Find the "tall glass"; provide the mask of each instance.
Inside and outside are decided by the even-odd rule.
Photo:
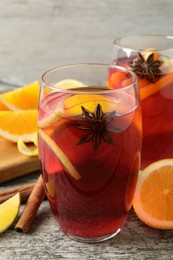
[[[157,36],[146,35],[142,36],[132,36],[116,39],[114,43],[112,58],[112,63],[129,69],[136,73],[138,77],[138,83],[140,91],[142,112],[143,130],[142,159],[142,169],[151,163],[158,160],[173,157],[173,118],[172,114],[173,108],[173,37],[169,36]]]
[[[108,71],[108,65],[98,64],[81,64],[61,67],[53,69],[45,73],[42,77],[39,107],[39,153],[45,189],[52,211],[62,231],[67,235],[76,240],[94,242],[105,240],[117,234],[125,222],[130,209],[140,166],[141,146],[141,115],[137,82],[135,74],[125,69],[113,66],[109,68],[109,73],[115,74],[120,72],[124,77],[117,89],[110,89],[107,83]]]

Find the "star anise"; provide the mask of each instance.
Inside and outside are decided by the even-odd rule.
[[[164,62],[160,60],[154,60],[154,53],[152,53],[148,56],[146,60],[140,52],[138,52],[138,56],[133,61],[129,62],[128,63],[128,64],[137,75],[140,75],[141,78],[147,77],[146,78],[153,83],[154,81],[155,83],[155,76],[159,76],[160,72],[161,74],[160,66],[162,66]]]
[[[95,152],[99,147],[102,139],[106,142],[110,144],[114,143],[110,135],[109,136],[109,132],[116,132],[120,130],[120,129],[110,124],[112,120],[116,113],[115,111],[104,113],[100,104],[98,104],[95,109],[94,113],[91,112],[82,106],[81,105],[82,112],[82,116],[85,118],[79,122],[81,123],[74,125],[78,128],[87,132],[83,135],[78,143],[80,145],[92,140],[93,144],[93,148]]]

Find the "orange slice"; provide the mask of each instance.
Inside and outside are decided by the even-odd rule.
[[[90,111],[93,112],[98,104],[100,104],[101,105],[104,112],[109,112],[117,109],[117,106],[113,99],[106,97],[108,96],[96,95],[75,95],[66,99],[64,103],[64,116],[66,117],[74,115],[78,115],[81,114],[82,110],[81,111],[81,106],[83,106]],[[122,108],[121,104],[119,104],[118,107],[120,109]]]
[[[107,84],[109,88],[114,88],[112,89],[118,88],[123,86],[127,86],[128,84],[132,83],[132,81],[129,77],[128,79],[128,74],[127,74],[123,72],[116,72],[112,74],[109,78],[107,82]]]
[[[173,159],[164,159],[153,163],[144,169],[142,173],[139,176],[139,177],[134,197],[133,204],[134,209],[138,217],[145,223],[150,226],[154,228],[161,229],[173,229]]]
[[[6,107],[11,110],[20,110],[33,109],[37,109],[38,105],[39,91],[39,83],[40,82],[36,81],[31,83],[30,84],[20,88],[7,92],[4,93],[0,95],[0,100],[5,106]]]
[[[153,53],[154,53],[154,60],[159,60],[159,55],[155,48],[146,48],[143,53],[143,54],[146,60],[150,54]]]
[[[43,130],[39,129],[39,134],[42,139],[46,142],[49,147],[50,147],[57,157],[65,167],[68,171],[71,176],[72,176],[77,180],[79,180],[81,177],[77,170],[75,168],[72,164],[68,158],[64,153],[57,145]]]
[[[37,122],[38,114],[37,110],[28,110],[24,111],[0,111],[0,136],[4,137],[5,138],[14,142],[17,142],[19,138],[23,140],[25,142],[30,142],[36,133],[37,131]]]
[[[0,101],[0,110],[9,110],[4,104]]]
[[[145,99],[159,91],[167,86],[172,83],[173,83],[173,72],[172,72],[168,73],[168,74],[164,76],[155,83],[148,84],[147,86],[140,89],[140,93],[141,101]]]

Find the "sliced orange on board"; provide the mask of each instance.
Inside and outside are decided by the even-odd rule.
[[[11,110],[16,110],[14,111],[20,110],[37,109],[38,105],[39,91],[39,82],[37,81],[35,81],[23,87],[12,90],[4,93],[0,95],[0,102],[6,107]]]
[[[164,159],[153,163],[144,169],[142,173],[139,176],[137,185],[133,201],[133,206],[136,213],[139,218],[146,224],[154,228],[161,229],[166,229],[168,230],[173,229],[173,159]]]
[[[37,122],[38,114],[37,110],[27,110],[25,111],[0,111],[0,136],[1,136],[11,141],[16,142],[17,142],[19,138],[23,140],[25,142],[30,142],[37,132]]]
[[[0,110],[9,110],[4,104],[0,101]]]

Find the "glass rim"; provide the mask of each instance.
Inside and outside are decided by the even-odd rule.
[[[101,91],[99,91],[99,94],[105,94],[115,92],[117,92],[117,90],[121,90],[130,88],[133,84],[133,86],[137,84],[137,76],[135,73],[128,69],[117,65],[111,65],[103,63],[79,63],[75,64],[71,64],[59,66],[53,68],[48,70],[42,74],[41,79],[41,83],[43,83],[43,84],[47,86],[52,90],[56,90],[56,92],[66,93],[71,94],[89,94],[91,95],[98,94],[98,91],[84,91],[85,87],[81,92],[80,90],[76,90],[64,89],[56,87],[52,84],[51,84],[44,79],[48,74],[54,71],[64,69],[71,67],[90,66],[104,66],[108,68],[114,68],[120,71],[130,74],[133,81],[129,84],[125,86],[119,87],[114,89],[110,89]],[[41,84],[41,88],[42,86],[42,84]],[[106,82],[106,79],[105,80]]]
[[[152,37],[156,38],[160,39],[159,38],[171,40],[173,41],[173,36],[169,35],[159,34],[134,34],[136,35],[131,35],[119,37],[114,40],[113,42],[114,46],[118,46],[116,47],[121,48],[127,49],[133,51],[142,51],[145,49],[143,48],[132,48],[127,46],[123,44],[123,45],[117,42],[119,41],[126,38],[126,39],[130,38],[143,37],[152,38]],[[170,50],[173,51],[173,48],[156,48],[155,51],[166,51]],[[154,47],[153,45],[152,47]],[[147,51],[146,49],[145,51]],[[149,49],[148,51],[150,51]]]

